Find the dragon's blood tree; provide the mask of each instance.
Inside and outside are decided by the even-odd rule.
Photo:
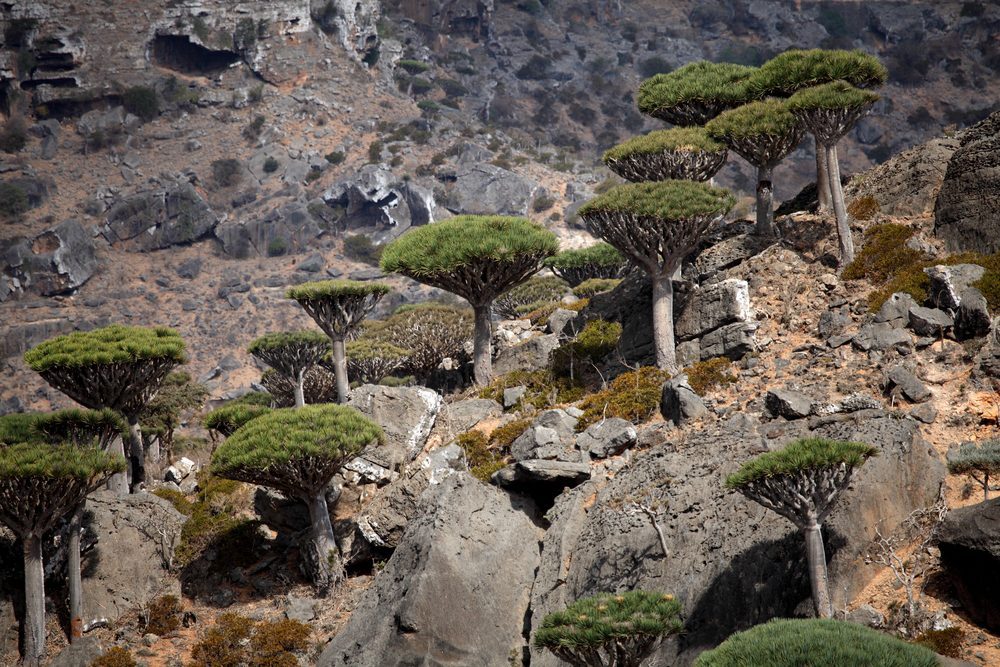
[[[23,546],[25,581],[24,649],[22,665],[39,666],[45,652],[45,617],[44,566],[42,556],[42,543],[45,536],[65,516],[77,510],[89,494],[105,483],[110,475],[125,471],[125,460],[119,455],[113,455],[91,446],[82,447],[35,442],[17,444],[0,448],[0,522],[7,526],[21,541]]]
[[[247,351],[256,358],[289,379],[294,383],[294,403],[297,408],[305,405],[304,385],[306,373],[318,364],[329,351],[330,339],[321,333],[312,331],[295,331],[267,334],[253,341]]]
[[[51,385],[85,407],[97,410],[108,408],[120,413],[129,425],[129,453],[132,491],[138,490],[145,480],[144,450],[139,421],[142,412],[172,369],[185,362],[185,348],[183,340],[175,331],[165,328],[147,328],[113,325],[86,332],[77,332],[50,339],[29,350],[25,355],[26,363]],[[125,493],[129,486],[123,473],[112,477],[109,486],[118,493]],[[115,445],[116,453],[124,454],[123,447]]]
[[[845,205],[836,146],[840,139],[847,134],[881,97],[872,91],[857,88],[843,81],[835,81],[830,83],[802,89],[789,98],[787,104],[792,113],[808,128],[815,138],[818,151],[821,147],[826,156],[829,184],[839,240],[842,268],[854,260],[854,245]]]
[[[274,488],[289,497],[302,500],[309,509],[312,543],[307,562],[315,585],[323,593],[335,588],[345,577],[340,553],[333,530],[326,498],[326,488],[332,478],[346,462],[358,455],[366,446],[380,442],[383,437],[381,429],[355,409],[347,406],[327,404],[292,408],[278,409],[249,421],[226,439],[212,455],[212,472],[220,477]]]
[[[728,154],[726,146],[712,138],[703,127],[688,127],[655,131],[629,140],[610,149],[604,153],[603,160],[606,166],[621,177],[633,182],[675,180],[709,181],[725,163]]]
[[[557,276],[574,288],[589,280],[600,279],[616,279],[624,277],[629,268],[629,262],[619,251],[609,244],[601,242],[584,248],[563,251],[545,260],[544,266],[550,269]]]
[[[673,318],[673,288],[672,277],[686,255],[694,249],[712,223],[727,214],[736,201],[727,190],[692,181],[664,181],[619,185],[584,205],[578,212],[591,233],[605,240],[651,277],[653,291],[653,323],[657,365],[661,370],[677,371]]]
[[[696,61],[668,73],[657,74],[643,82],[639,88],[637,98],[639,110],[643,113],[677,126],[686,127],[703,125],[724,111],[740,106],[750,100],[746,85],[756,68],[730,63],[716,63],[705,61]]]
[[[377,383],[405,365],[410,355],[410,351],[386,341],[374,340],[367,338],[361,338],[347,343],[348,359],[348,366],[353,376],[363,383]]]
[[[950,474],[966,474],[983,488],[983,501],[989,500],[989,492],[991,484],[991,475],[995,478],[1000,476],[1000,439],[990,439],[980,443],[972,442],[963,443],[956,451],[949,452],[947,458],[947,466]]]
[[[822,532],[822,526],[840,494],[849,484],[854,471],[869,458],[877,454],[878,450],[868,444],[813,438],[796,440],[780,450],[765,453],[746,463],[735,473],[727,477],[724,485],[788,519],[804,533],[813,601],[817,616],[830,619],[833,615]]]
[[[461,215],[436,223],[411,229],[386,247],[381,258],[382,271],[400,273],[423,283],[449,291],[468,300],[474,311],[474,376],[477,384],[486,385],[492,377],[492,304],[495,299],[512,288],[524,282],[541,268],[543,260],[557,252],[558,242],[555,235],[540,225],[523,218],[512,217]]]
[[[259,417],[270,413],[273,409],[267,405],[236,399],[208,413],[203,420],[203,424],[215,441],[217,434],[223,438],[227,438],[248,422]]]
[[[368,316],[378,303],[390,290],[389,286],[381,283],[344,280],[332,280],[306,283],[290,288],[285,296],[296,301],[311,316],[330,339],[332,345],[334,373],[336,378],[339,403],[348,401],[349,383],[347,371],[345,342],[360,323]]]
[[[772,176],[774,168],[797,147],[803,137],[803,130],[800,123],[781,100],[770,99],[750,103],[723,113],[708,123],[706,129],[714,137],[722,142],[757,169],[756,205],[756,232],[763,236],[774,236],[773,213],[773,193]]]
[[[617,594],[605,593],[577,600],[565,609],[546,615],[534,638],[535,646],[548,649],[560,659],[576,667],[640,667],[647,658],[652,655],[665,638],[680,633],[682,629],[681,606],[673,595],[636,590]]]
[[[415,375],[418,381],[428,382],[445,358],[460,359],[465,355],[465,344],[473,338],[474,318],[470,308],[461,308],[433,302],[424,302],[417,304],[401,306],[389,317],[384,320],[370,323],[355,342],[361,345],[369,344],[387,351],[385,345],[399,346],[407,352],[398,370]],[[386,359],[393,358],[390,352]]]

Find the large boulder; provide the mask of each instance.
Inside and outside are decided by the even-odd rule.
[[[944,239],[950,250],[979,252],[988,254],[1000,251],[1000,220],[995,192],[1000,191],[1000,113],[995,113],[962,134],[959,147],[950,158],[935,208],[935,233]]]
[[[942,563],[949,574],[963,608],[975,622],[995,632],[1000,631],[1000,497],[985,502],[955,510],[949,513],[940,528],[939,537]]]
[[[312,243],[324,230],[311,213],[307,204],[302,201],[294,200],[273,208],[269,208],[255,215],[233,217],[221,222],[215,229],[214,233],[221,243],[224,251],[228,256],[239,259],[261,256],[271,256],[300,251],[312,247]]]
[[[318,661],[320,667],[380,667],[384,665],[432,665],[505,666],[522,654],[525,642],[523,632],[535,570],[539,562],[541,530],[532,520],[533,506],[491,486],[484,485],[467,474],[458,473],[428,490],[423,498],[424,515],[409,522],[401,542],[341,631],[332,639]]]
[[[538,184],[501,167],[488,163],[472,163],[459,166],[456,170],[446,175],[446,189],[447,197],[443,204],[447,209],[455,213],[494,215],[528,215],[531,203],[540,189]]]
[[[206,237],[212,232],[218,222],[219,218],[195,187],[188,181],[179,179],[166,181],[154,188],[133,193],[118,200],[107,212],[104,234],[109,243],[134,251],[147,251],[160,249],[175,245],[189,244]]]
[[[93,239],[77,220],[68,220],[30,239],[0,240],[0,303],[15,293],[25,292],[46,296],[50,296],[72,292],[84,284],[93,274],[99,266]]]
[[[783,444],[764,440],[768,428],[741,414],[693,432],[680,433],[637,457],[603,486],[590,481],[560,496],[546,517],[552,523],[543,541],[542,560],[532,593],[531,625],[533,633],[546,615],[581,597],[600,592],[641,588],[672,593],[683,602],[688,631],[675,643],[668,643],[659,650],[662,664],[688,664],[696,652],[717,644],[732,632],[777,616],[791,616],[801,604],[807,605],[810,595],[803,538],[790,522],[740,495],[725,491],[723,480],[741,464],[763,450]],[[855,596],[878,571],[864,562],[864,554],[877,525],[896,526],[914,509],[934,503],[945,471],[930,445],[923,441],[913,419],[893,419],[878,411],[825,418],[813,432],[805,419],[783,425],[786,439],[808,435],[869,442],[882,454],[868,462],[858,473],[825,526],[831,584],[836,608]],[[664,502],[658,520],[670,552],[666,558],[650,519],[641,512],[628,512],[629,503],[645,501],[649,505]],[[546,652],[532,649],[532,667],[554,667],[560,663]]]

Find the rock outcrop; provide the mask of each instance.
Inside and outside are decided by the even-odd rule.
[[[77,220],[68,220],[30,239],[0,240],[0,303],[19,293],[27,293],[48,296],[70,293],[84,284],[98,268],[99,264],[93,239]]]
[[[1000,497],[988,501],[949,512],[940,528],[939,541],[942,563],[950,576],[962,606],[973,620],[995,632],[1000,630],[1000,539]]]
[[[122,198],[107,211],[104,235],[110,244],[134,251],[148,251],[161,249],[174,245],[188,244],[204,238],[212,232],[219,219],[202,196],[190,182],[178,179],[164,182],[159,187],[135,193]]]

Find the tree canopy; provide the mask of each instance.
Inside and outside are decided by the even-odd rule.
[[[429,302],[399,308],[386,320],[371,323],[357,340],[360,343],[368,340],[372,345],[392,345],[401,347],[408,352],[402,368],[421,377],[429,376],[446,357],[454,358],[463,355],[464,344],[473,337],[473,316],[468,308],[459,308],[438,303]]]
[[[297,301],[316,322],[331,339],[342,339],[371,312],[380,299],[390,291],[389,286],[382,283],[361,281],[341,280],[328,280],[301,284],[287,290],[286,297]]]
[[[982,486],[984,493],[984,500],[989,499],[990,477],[1000,475],[1000,439],[991,439],[981,442],[965,442],[957,450],[949,452],[947,456],[947,466],[950,474],[962,474],[969,475]]]
[[[545,260],[544,265],[565,281],[572,287],[576,287],[589,279],[612,279],[619,278],[626,272],[629,265],[627,259],[613,246],[605,242],[601,242],[584,248],[563,251]]]
[[[271,412],[271,408],[267,406],[248,402],[234,401],[212,411],[204,417],[203,424],[207,430],[216,431],[226,437],[230,436],[238,429],[251,420]]]
[[[843,465],[857,467],[878,453],[877,449],[864,443],[831,440],[820,438],[805,438],[793,442],[780,450],[765,453],[746,463],[735,473],[727,477],[725,485],[733,490],[748,484],[777,476],[794,475],[801,472]]]
[[[406,363],[410,355],[410,351],[387,341],[360,338],[345,344],[348,358],[348,365],[351,375],[363,383],[376,383],[400,368]]]
[[[600,214],[620,215],[641,219],[653,219],[665,222],[670,222],[723,215],[735,204],[735,199],[728,191],[701,183],[675,180],[661,182],[624,184],[615,187],[584,205],[578,213],[585,219]]]
[[[76,332],[46,340],[25,353],[25,360],[33,370],[42,374],[48,371],[59,369],[81,369],[101,365],[126,364],[138,361],[167,361],[177,364],[185,362],[184,342],[176,331],[163,327],[151,328],[112,325],[86,332]]]
[[[759,167],[772,167],[782,160],[801,140],[804,132],[798,120],[791,112],[783,100],[770,99],[758,101],[724,112],[707,124],[706,129],[710,135],[723,142],[753,165]]]
[[[777,55],[759,67],[746,82],[753,98],[772,96],[788,97],[800,89],[841,80],[861,89],[884,85],[888,78],[888,72],[876,57],[859,50],[793,49]]]
[[[633,182],[675,179],[704,181],[712,177],[725,162],[727,155],[727,146],[713,139],[703,127],[683,127],[655,131],[629,140],[610,149],[603,154],[603,161],[615,173]]]
[[[746,84],[756,68],[730,63],[714,63],[706,61],[697,61],[686,65],[672,72],[658,74],[644,81],[639,87],[637,100],[640,112],[679,126],[702,125],[726,109],[738,106],[748,101]]]

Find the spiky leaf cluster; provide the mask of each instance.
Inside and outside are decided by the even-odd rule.
[[[520,283],[539,269],[542,261],[558,251],[558,242],[555,235],[540,225],[523,218],[512,217],[463,215],[412,229],[386,247],[381,257],[382,271],[400,273],[426,284],[441,288],[465,298],[474,306],[486,305],[511,287]]]
[[[13,413],[6,415],[0,416],[0,446],[37,441],[39,438],[35,426],[42,413]]]
[[[680,617],[681,605],[672,595],[643,591],[631,591],[619,594],[600,594],[578,600],[562,611],[552,613],[545,617],[533,640],[538,648],[547,648],[557,656],[575,665],[638,665],[649,656],[663,638],[680,632],[682,625]]]
[[[85,410],[70,408],[47,413],[42,413],[35,425],[35,430],[44,441],[51,444],[60,443],[69,443],[79,446],[96,446],[101,449],[106,449],[114,438],[128,438],[128,426],[119,414],[107,408],[100,410]]]
[[[670,73],[658,74],[644,81],[639,87],[637,100],[640,112],[679,126],[702,125],[723,111],[740,105],[749,100],[746,85],[755,68],[736,64],[699,61],[684,66]]]
[[[410,351],[386,341],[361,338],[347,343],[346,348],[348,369],[350,376],[363,383],[376,383],[404,366],[410,355]]]
[[[530,279],[506,292],[494,301],[494,310],[501,318],[512,319],[548,304],[559,301],[570,293],[570,285],[560,277],[548,276],[539,276]]]
[[[587,280],[598,279],[615,279],[623,277],[627,273],[629,266],[628,260],[613,246],[604,241],[585,248],[563,251],[545,261],[544,265],[574,288]]]
[[[310,367],[304,374],[303,391],[305,402],[309,404],[327,403],[336,402],[337,396],[336,380],[333,370],[332,362],[329,357],[324,357],[318,365]],[[295,392],[297,383],[294,378],[273,369],[266,369],[261,377],[260,383],[271,397],[271,401],[274,407],[293,407],[295,403]]]
[[[803,127],[782,100],[768,99],[749,103],[721,114],[705,126],[709,134],[724,143],[754,166],[768,168],[775,166],[799,144],[804,133]]]
[[[705,181],[714,176],[725,162],[727,155],[727,147],[716,141],[701,127],[690,127],[655,131],[646,135],[633,138],[606,151],[602,159],[611,170],[623,178],[634,182],[667,180],[671,179]]]
[[[736,201],[728,191],[701,183],[686,181],[663,181],[665,182],[628,184],[617,186],[581,207],[579,214],[591,232],[611,244],[625,256],[651,274],[657,274],[668,267],[672,269],[700,238],[712,221],[726,214]]]
[[[372,323],[358,340],[366,340],[379,343],[396,345],[409,351],[403,369],[420,377],[427,377],[439,366],[444,358],[463,358],[465,344],[473,338],[473,316],[470,310],[432,303],[413,306],[403,306],[384,321]]]
[[[829,619],[776,619],[731,636],[716,648],[702,653],[695,662],[695,667],[797,667],[805,665],[850,665],[854,667],[933,667],[939,663],[935,654],[928,649],[854,623]]]
[[[286,293],[286,297],[297,301],[331,339],[342,340],[349,336],[351,332],[374,308],[378,303],[390,290],[389,286],[381,283],[345,280],[330,280],[306,283],[290,288]]]
[[[862,465],[868,458],[877,455],[878,449],[864,443],[832,440],[821,438],[805,438],[794,441],[780,450],[767,452],[746,463],[735,473],[726,478],[726,487],[736,489],[749,483],[775,477],[794,474],[806,471],[844,465],[855,467]]]
[[[880,98],[877,93],[857,88],[844,81],[836,81],[803,89],[791,96],[787,102],[788,109],[813,133],[821,144],[828,145],[834,143],[851,130],[859,119],[865,115]]]
[[[237,430],[248,422],[272,411],[270,407],[256,404],[235,401],[214,410],[205,416],[203,423],[206,429],[217,432],[225,437],[229,437]]]
[[[328,404],[278,409],[250,421],[230,436],[212,455],[212,471],[223,478],[270,486],[294,497],[309,497],[324,487],[345,462],[358,454],[368,445],[382,441],[383,435],[379,427],[355,409],[347,406]]]
[[[787,97],[802,89],[841,80],[859,88],[869,88],[883,85],[887,81],[888,72],[876,57],[859,50],[792,49],[777,55],[759,67],[746,82],[753,98],[772,96]]]
[[[248,349],[249,353],[278,372],[292,379],[296,378],[299,373],[317,364],[330,351],[330,341],[328,337],[316,331],[294,331],[286,332],[269,333],[253,341]]]
[[[60,518],[77,507],[86,496],[100,486],[112,475],[126,470],[124,458],[111,455],[95,447],[76,447],[54,446],[44,443],[21,443],[0,449],[0,520],[19,536],[41,536],[55,525]]]
[[[957,451],[949,452],[947,459],[948,471],[953,474],[966,474],[978,472],[994,475],[1000,474],[1000,439],[990,439],[979,443],[973,442],[963,443]]]

